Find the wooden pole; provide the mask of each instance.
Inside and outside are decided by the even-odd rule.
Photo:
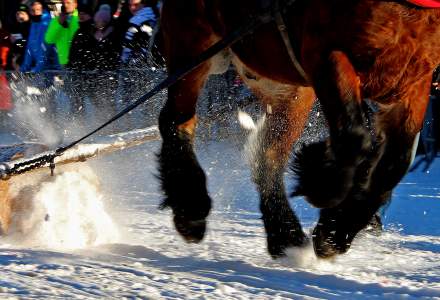
[[[89,143],[85,143],[79,144],[63,153],[62,155],[55,158],[55,165],[62,165],[77,162],[82,162],[100,155],[107,154],[142,144],[148,141],[160,140],[160,135],[157,126],[153,126],[143,129],[139,129],[127,132],[96,138]],[[42,152],[33,156],[4,162],[9,168],[13,168],[15,164],[25,162],[29,160],[35,159],[41,156],[53,153],[48,151],[46,152]],[[28,172],[31,172],[45,167],[49,167],[48,163],[38,168]]]

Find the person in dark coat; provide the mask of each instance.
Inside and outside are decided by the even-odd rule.
[[[16,13],[16,22],[11,30],[10,40],[12,44],[11,51],[9,52],[8,63],[8,70],[18,70],[23,60],[26,47],[27,41],[29,35],[31,22],[30,21],[29,9],[27,5],[21,4],[18,9]]]
[[[74,37],[73,38],[69,55],[69,60],[68,69],[78,71],[84,70],[88,70],[91,68],[87,66],[93,63],[91,58],[92,50],[91,44],[93,43],[92,33],[93,29],[93,12],[92,8],[87,6],[80,5],[78,6],[79,24],[79,28]]]
[[[97,106],[110,104],[111,107],[114,103],[114,98],[117,88],[117,77],[115,73],[120,64],[120,60],[121,42],[113,24],[110,5],[101,5],[94,17],[94,23],[90,30],[78,33],[73,42],[69,60],[69,68],[81,77],[79,84],[75,92],[79,93],[76,98],[81,98],[80,105],[84,105],[83,99],[87,96],[90,102]]]
[[[119,66],[121,42],[115,31],[112,19],[111,10],[108,5],[102,5],[98,11],[94,15],[94,22],[90,28],[81,28],[77,33],[73,41],[69,59],[70,61],[69,66],[71,70],[80,71],[114,70]]]
[[[85,5],[79,0],[77,8],[78,12],[79,28],[73,37],[70,47],[67,68],[70,72],[65,75],[66,88],[71,100],[71,109],[73,116],[80,114],[82,109],[84,106],[84,95],[88,93],[89,88],[87,86],[88,80],[87,75],[82,71],[89,70],[88,65],[91,61],[90,54],[92,50],[90,46],[92,42],[91,34],[93,25],[93,9],[91,6]]]
[[[440,66],[436,68],[433,74],[432,82],[428,105],[426,110],[422,129],[420,133],[419,143],[417,150],[417,154],[423,154],[423,156],[416,161],[409,171],[413,171],[417,169],[424,163],[423,171],[427,171],[437,156],[437,154],[440,144],[440,70]]]

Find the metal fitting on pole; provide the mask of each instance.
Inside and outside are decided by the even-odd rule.
[[[10,175],[11,170],[8,164],[4,163],[0,163],[0,179],[3,180],[9,180],[11,176]]]

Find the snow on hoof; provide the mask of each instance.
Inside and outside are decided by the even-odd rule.
[[[310,268],[317,265],[319,263],[319,259],[316,256],[313,249],[312,243],[309,242],[299,247],[290,247],[285,250],[285,257],[281,260],[283,260],[290,266],[301,268]]]

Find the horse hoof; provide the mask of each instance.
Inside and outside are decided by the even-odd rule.
[[[374,236],[379,236],[381,235],[383,230],[383,226],[381,218],[378,214],[375,214],[367,226],[364,230],[365,232],[370,234]]]
[[[340,254],[347,252],[351,244],[344,241],[339,241],[336,236],[336,232],[329,232],[325,231],[318,225],[315,229],[313,233],[313,243],[314,251],[317,257],[325,259],[328,259]]]
[[[286,256],[286,250],[290,248],[294,248],[301,247],[305,245],[309,242],[308,238],[303,233],[296,237],[288,236],[280,237],[282,236],[268,237],[268,251],[270,255],[273,259],[278,259]]]
[[[328,243],[315,243],[315,240],[313,244],[313,245],[316,256],[323,259],[329,259],[339,254],[341,254],[337,249],[330,244]]]
[[[206,229],[206,219],[196,220],[191,220],[186,218],[182,216],[178,216],[174,216],[174,221],[175,227],[179,234],[184,238],[186,242],[191,243],[197,243],[201,242],[204,236]]]

